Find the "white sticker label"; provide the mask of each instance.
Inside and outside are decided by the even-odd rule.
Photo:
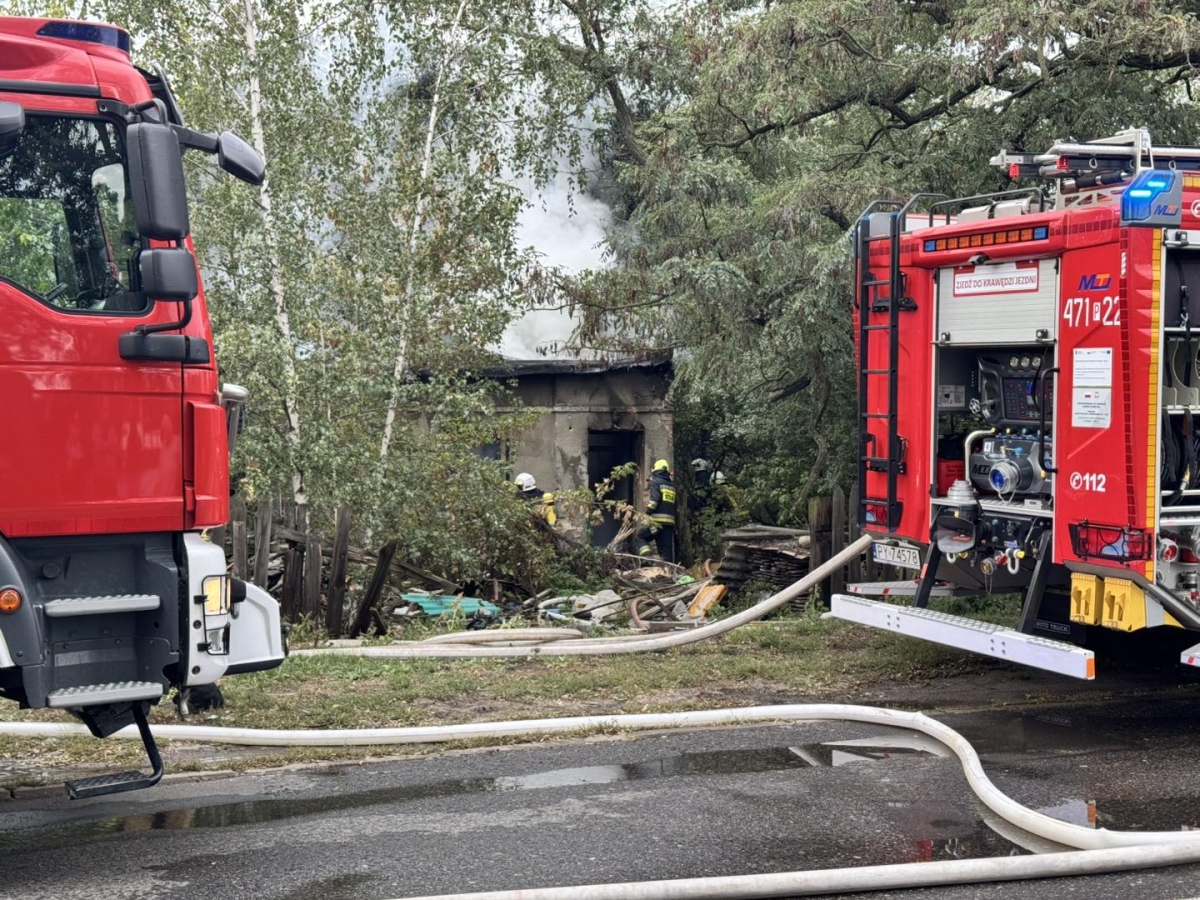
[[[967,296],[1029,292],[1036,292],[1039,288],[1039,269],[1036,264],[1028,267],[1020,267],[1016,263],[982,266],[969,271],[956,271],[954,275],[953,296]]]
[[[960,408],[966,406],[966,389],[965,385],[942,384],[938,386],[939,408]]]
[[[1072,426],[1080,428],[1108,428],[1111,423],[1111,388],[1087,387],[1075,387],[1073,391],[1072,406]]]
[[[1113,382],[1113,348],[1076,348],[1074,354],[1073,382],[1078,386],[1101,387],[1111,387]]]

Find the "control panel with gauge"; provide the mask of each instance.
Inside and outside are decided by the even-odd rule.
[[[1049,495],[1051,491],[1050,470],[1052,413],[1050,365],[1045,351],[1021,349],[982,353],[977,358],[977,395],[971,400],[970,409],[996,430],[972,444],[969,452],[968,469],[970,481],[979,489],[1009,500]]]
[[[938,359],[939,461],[944,471],[952,468],[945,460],[960,460],[958,472],[979,492],[1004,500],[1048,507],[1051,492],[1053,412],[1053,349],[1048,346],[939,347]],[[944,495],[952,479],[942,474],[939,494]]]
[[[1045,367],[1042,354],[1025,352],[1001,356],[981,355],[978,360],[978,399],[972,403],[972,411],[977,412],[990,424],[1008,426],[1026,426],[1037,423],[1049,423],[1052,419],[1052,406],[1048,403],[1042,409],[1042,372]]]

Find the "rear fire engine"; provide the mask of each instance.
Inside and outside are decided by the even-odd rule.
[[[228,453],[246,391],[218,383],[210,325],[191,243],[182,159],[184,147],[217,154],[222,169],[248,182],[262,183],[263,160],[234,134],[210,135],[185,129],[165,77],[136,69],[129,60],[129,34],[110,25],[0,17],[0,395],[6,428],[0,452],[0,693],[25,707],[70,709],[100,738],[135,723],[145,743],[153,773],[130,772],[71,782],[70,795],[86,797],[156,784],[163,768],[145,717],[169,688],[212,684],[220,676],[275,667],[283,658],[277,604],[263,590],[228,577],[223,550],[204,539],[203,530],[227,522],[229,499]]]
[[[833,597],[831,615],[1077,677],[1094,678],[1094,654],[1079,645],[1089,625],[1130,632],[1164,625],[1200,631],[1200,330],[1192,328],[1190,290],[1200,291],[1200,148],[1154,147],[1146,129],[1088,143],[1057,143],[1045,154],[1002,154],[993,160],[1015,178],[1050,177],[1057,185],[958,199],[922,193],[905,202],[877,201],[856,224],[856,332],[860,426],[859,524],[875,538],[875,559],[916,569],[910,607],[850,595]],[[933,612],[926,607],[934,592],[1023,592],[1019,621],[1008,628]]]

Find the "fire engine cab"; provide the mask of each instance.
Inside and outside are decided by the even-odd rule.
[[[875,538],[875,559],[913,568],[912,605],[901,606],[853,594],[833,597],[831,615],[1082,678],[1094,678],[1094,654],[1079,645],[1089,625],[1128,632],[1161,626],[1200,630],[1200,335],[1191,307],[1194,289],[1200,316],[1200,148],[1156,147],[1144,128],[1089,143],[1057,142],[1045,154],[1002,153],[991,161],[1015,179],[1052,179],[1053,191],[1041,185],[962,199],[922,193],[905,202],[877,201],[859,218],[853,234],[856,262],[855,315],[859,409],[859,525]],[[1025,598],[1018,620],[1007,628],[928,610],[931,595],[948,592],[1020,592]]]
[[[113,26],[43,19],[0,18],[0,403],[6,427],[0,445],[0,694],[27,707],[71,710],[100,738],[136,724],[150,757],[152,773],[128,772],[69,783],[71,796],[89,796],[150,786],[162,776],[162,764],[147,722],[147,710],[171,689],[211,684],[221,676],[277,666],[283,658],[277,603],[263,590],[228,577],[223,549],[206,540],[204,531],[228,521],[230,451],[245,390],[218,382],[211,328],[191,242],[182,151],[217,154],[221,169],[252,184],[263,182],[263,162],[256,152],[230,132],[216,136],[185,128],[165,75],[132,66],[127,33]]]

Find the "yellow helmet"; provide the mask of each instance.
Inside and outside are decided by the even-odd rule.
[[[668,461],[664,459],[658,459],[653,465],[652,472],[669,471],[670,467]]]

